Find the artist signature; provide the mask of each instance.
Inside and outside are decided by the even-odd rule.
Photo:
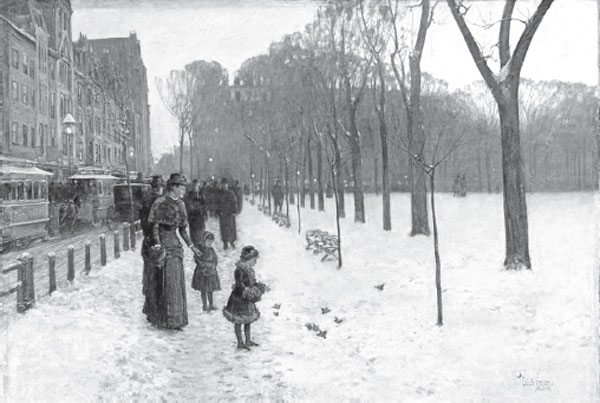
[[[531,376],[522,371],[515,377],[520,380],[524,388],[534,388],[535,391],[542,391],[546,390],[550,391],[552,386],[552,382],[547,380],[539,379],[539,376]]]

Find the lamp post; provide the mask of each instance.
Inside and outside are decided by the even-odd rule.
[[[77,123],[71,114],[68,112],[62,122],[63,131],[65,135],[64,141],[66,141],[69,161],[69,174],[72,174],[72,165],[73,143],[73,135],[74,129]]]
[[[130,178],[129,171],[129,166],[128,159],[134,157],[135,150],[133,147],[129,147],[124,154],[125,155],[124,162],[125,162],[126,176],[128,188],[129,197],[130,211],[130,224],[133,225],[134,221],[134,207],[132,191]]]

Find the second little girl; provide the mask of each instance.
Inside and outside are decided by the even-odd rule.
[[[206,231],[201,234],[199,245],[195,245],[201,250],[201,256],[195,256],[196,267],[194,273],[192,281],[192,288],[201,292],[201,296],[203,305],[203,310],[209,312],[217,309],[213,303],[213,292],[221,289],[217,268],[218,258],[212,244],[214,240],[214,234],[210,232]]]

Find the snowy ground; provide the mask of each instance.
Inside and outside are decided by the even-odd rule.
[[[500,195],[469,195],[465,200],[441,194],[438,207],[444,295],[444,327],[436,327],[434,268],[431,237],[409,237],[408,195],[393,195],[393,231],[381,232],[379,198],[367,197],[367,225],[353,224],[352,198],[347,196],[348,216],[343,223],[344,266],[342,271],[304,250],[304,229],[314,228],[334,231],[333,214],[303,210],[302,235],[298,235],[293,207],[294,225],[289,229],[279,228],[247,202],[238,221],[239,245],[254,244],[261,252],[256,275],[272,288],[258,305],[263,317],[253,326],[254,337],[261,345],[250,352],[236,352],[232,325],[219,313],[203,314],[199,294],[189,288],[192,270],[191,257],[187,256],[188,301],[190,324],[182,333],[152,329],[141,314],[141,259],[137,253],[124,253],[121,259],[42,300],[26,316],[11,316],[7,334],[4,394],[8,401],[43,400],[224,400],[301,399],[325,401],[347,399],[421,401],[598,401],[597,273],[598,203],[592,194],[534,194],[528,196],[532,271],[512,272],[502,271],[503,247],[502,201]],[[240,251],[223,251],[218,245],[219,268],[223,290],[215,296],[218,306],[225,303],[232,280],[233,265]],[[327,332],[325,340],[306,328],[305,323],[314,323]],[[386,282],[383,292],[373,286]],[[322,315],[321,307],[327,307],[332,311]],[[218,224],[213,221],[209,225],[214,231]]]

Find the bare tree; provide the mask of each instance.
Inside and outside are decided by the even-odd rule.
[[[511,28],[514,21],[513,15],[516,0],[506,0],[500,22],[498,42],[500,69],[499,74],[494,74],[488,64],[487,59],[468,26],[465,17],[469,9],[462,0],[447,0],[448,6],[472,57],[479,71],[489,88],[498,106],[501,131],[504,198],[505,240],[506,254],[504,265],[505,269],[531,269],[531,263],[529,254],[528,223],[525,184],[521,151],[519,119],[519,95],[520,73],[533,37],[544,17],[554,0],[541,0],[532,17],[528,20],[513,52],[511,54],[510,39]]]

